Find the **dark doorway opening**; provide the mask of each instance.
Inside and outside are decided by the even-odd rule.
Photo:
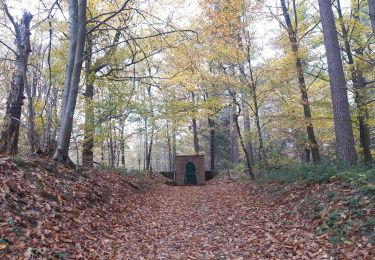
[[[192,185],[197,185],[197,181],[196,168],[193,162],[188,162],[185,167],[185,184]]]

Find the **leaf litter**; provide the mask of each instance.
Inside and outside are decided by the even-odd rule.
[[[166,185],[164,177],[144,174],[137,177],[93,169],[73,170],[44,158],[27,158],[27,167],[20,167],[10,158],[0,158],[0,259],[214,259],[374,259],[374,247],[360,236],[352,236],[350,242],[334,244],[329,242],[327,235],[317,235],[316,230],[331,209],[338,206],[341,202],[333,203],[326,200],[326,207],[314,217],[309,216],[311,209],[309,198],[317,194],[321,194],[320,200],[324,203],[323,188],[319,185],[295,188],[272,184],[257,184],[241,181],[228,182],[219,178],[203,186],[187,186],[183,187]],[[370,208],[365,213],[370,215],[375,212]],[[274,193],[275,188],[283,191]],[[330,186],[325,189],[335,188]]]

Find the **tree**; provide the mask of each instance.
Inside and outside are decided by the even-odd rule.
[[[247,58],[249,74],[248,86],[251,94],[251,98],[253,103],[253,106],[249,106],[252,110],[255,117],[255,121],[259,145],[258,150],[258,156],[259,160],[262,164],[262,165],[266,170],[268,167],[267,154],[264,145],[264,141],[262,133],[262,129],[260,115],[259,103],[259,99],[257,91],[257,81],[254,76],[254,69],[252,63],[250,52],[250,48],[248,46],[247,51]]]
[[[246,150],[246,145],[243,137],[241,133],[240,125],[239,124],[238,118],[241,112],[241,106],[238,102],[236,98],[236,93],[234,93],[231,91],[230,90],[231,97],[232,95],[233,102],[235,105],[235,110],[233,115],[233,119],[235,126],[239,139],[241,147],[245,155],[245,161],[247,169],[248,174],[249,174],[251,179],[254,180],[255,180],[255,176],[251,165],[251,159],[247,149]]]
[[[73,120],[76,104],[82,66],[86,35],[86,14],[87,0],[81,0],[79,1],[69,0],[69,7],[70,33],[68,56],[64,86],[64,94],[60,118],[61,124],[57,139],[57,147],[53,158],[58,161],[62,162],[66,164],[71,164],[71,160],[69,158],[69,149],[70,141],[73,125]]]
[[[319,149],[317,140],[315,134],[313,125],[310,105],[307,90],[306,82],[304,74],[303,61],[300,56],[299,50],[298,27],[298,20],[296,6],[296,0],[292,0],[294,11],[295,21],[293,26],[287,6],[285,0],[280,0],[285,21],[285,25],[282,26],[287,30],[289,39],[291,45],[291,49],[293,53],[295,61],[295,67],[297,74],[299,86],[301,94],[303,108],[306,127],[306,131],[308,138],[309,143],[307,149],[310,149],[312,155],[313,163],[318,163],[320,160]]]
[[[86,37],[85,64],[85,77],[86,89],[84,94],[85,98],[85,115],[84,134],[84,138],[82,150],[82,161],[84,166],[93,166],[94,154],[93,150],[94,146],[95,125],[95,121],[94,108],[93,102],[95,90],[94,85],[97,72],[109,65],[109,61],[112,55],[113,55],[117,48],[120,37],[120,31],[116,31],[111,48],[106,51],[104,56],[96,60],[96,62],[93,62],[93,40],[94,36],[92,35],[94,31]],[[96,39],[100,39],[98,36]]]
[[[336,150],[338,159],[342,160],[349,164],[356,164],[356,156],[353,133],[350,114],[346,85],[338,39],[332,7],[331,0],[319,0],[319,7],[323,30],[325,47],[326,51],[331,88],[331,93],[333,106],[335,130],[336,142]]]
[[[248,105],[243,100],[242,104],[243,116],[243,120],[244,138],[246,150],[248,154],[251,164],[251,165],[255,165],[253,150],[252,142],[251,137],[251,127],[249,113]]]
[[[230,145],[231,161],[232,165],[236,165],[239,161],[238,137],[238,127],[237,129],[238,116],[235,110],[238,107],[235,107],[231,104],[229,104],[228,111],[229,123],[228,128],[229,126],[229,141]]]
[[[4,119],[5,122],[2,129],[0,139],[0,153],[12,155],[17,154],[18,147],[20,124],[22,110],[24,95],[24,89],[27,84],[27,66],[29,55],[31,51],[30,38],[30,24],[32,19],[32,15],[29,12],[25,11],[19,23],[16,23],[13,17],[9,12],[7,5],[3,3],[4,10],[8,18],[11,22],[14,28],[15,34],[16,50],[14,50],[9,47],[16,56],[15,65],[15,71],[13,72],[10,90],[6,106],[6,111]],[[32,139],[33,133],[30,133],[30,144],[33,148],[33,141]],[[0,39],[1,44],[4,44]]]
[[[360,140],[360,145],[362,148],[365,162],[369,164],[372,160],[372,156],[370,147],[371,145],[371,140],[370,131],[368,123],[368,110],[366,106],[366,81],[361,66],[355,61],[350,42],[350,35],[349,31],[350,27],[345,25],[344,18],[342,12],[340,0],[337,0],[337,10],[338,12],[341,30],[341,34],[344,42],[344,48],[347,58],[347,62],[350,67],[350,73],[353,84],[353,89],[355,96],[355,101],[357,108],[357,117],[359,126]],[[352,31],[356,30],[355,22],[360,23],[358,15],[359,10],[352,8],[353,20],[352,18],[353,27]],[[363,49],[364,48],[360,47],[356,49],[356,55],[363,56]],[[359,38],[363,38],[356,35],[353,37]],[[357,9],[361,8],[357,6]]]
[[[372,27],[372,31],[374,36],[375,36],[375,0],[368,0],[369,14]]]
[[[192,124],[193,132],[194,150],[195,154],[199,154],[200,150],[199,143],[198,133],[197,126],[196,111],[193,111]],[[195,107],[196,107],[196,98],[194,93],[192,90],[191,94],[192,102],[192,106]]]

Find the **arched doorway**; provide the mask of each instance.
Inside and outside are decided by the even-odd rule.
[[[185,184],[196,185],[197,185],[197,181],[196,168],[195,164],[191,162],[188,162],[185,167]]]

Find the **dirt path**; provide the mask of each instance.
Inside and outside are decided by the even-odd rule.
[[[329,259],[333,256],[338,257],[339,252],[335,252],[325,240],[317,238],[313,233],[306,231],[297,221],[293,223],[285,223],[279,220],[287,209],[277,206],[268,205],[265,197],[254,187],[237,183],[217,184],[198,187],[183,187],[165,186],[149,196],[148,200],[138,213],[140,224],[131,226],[127,231],[128,243],[112,245],[112,249],[118,257],[126,257],[140,259],[269,259],[312,259]]]
[[[165,178],[139,178],[108,172],[97,171],[75,172],[49,162],[38,159],[30,160],[27,168],[18,169],[11,158],[0,162],[0,259],[163,259],[360,259],[370,259],[375,254],[371,245],[364,242],[360,236],[350,244],[341,243],[336,245],[329,244],[326,237],[316,237],[315,232],[319,222],[305,216],[317,213],[309,205],[315,201],[311,199],[315,193],[325,194],[319,185],[311,187],[298,186],[293,189],[276,184],[259,185],[244,181],[228,183],[217,178],[204,186],[177,187],[164,185]],[[327,210],[317,212],[323,214]]]

